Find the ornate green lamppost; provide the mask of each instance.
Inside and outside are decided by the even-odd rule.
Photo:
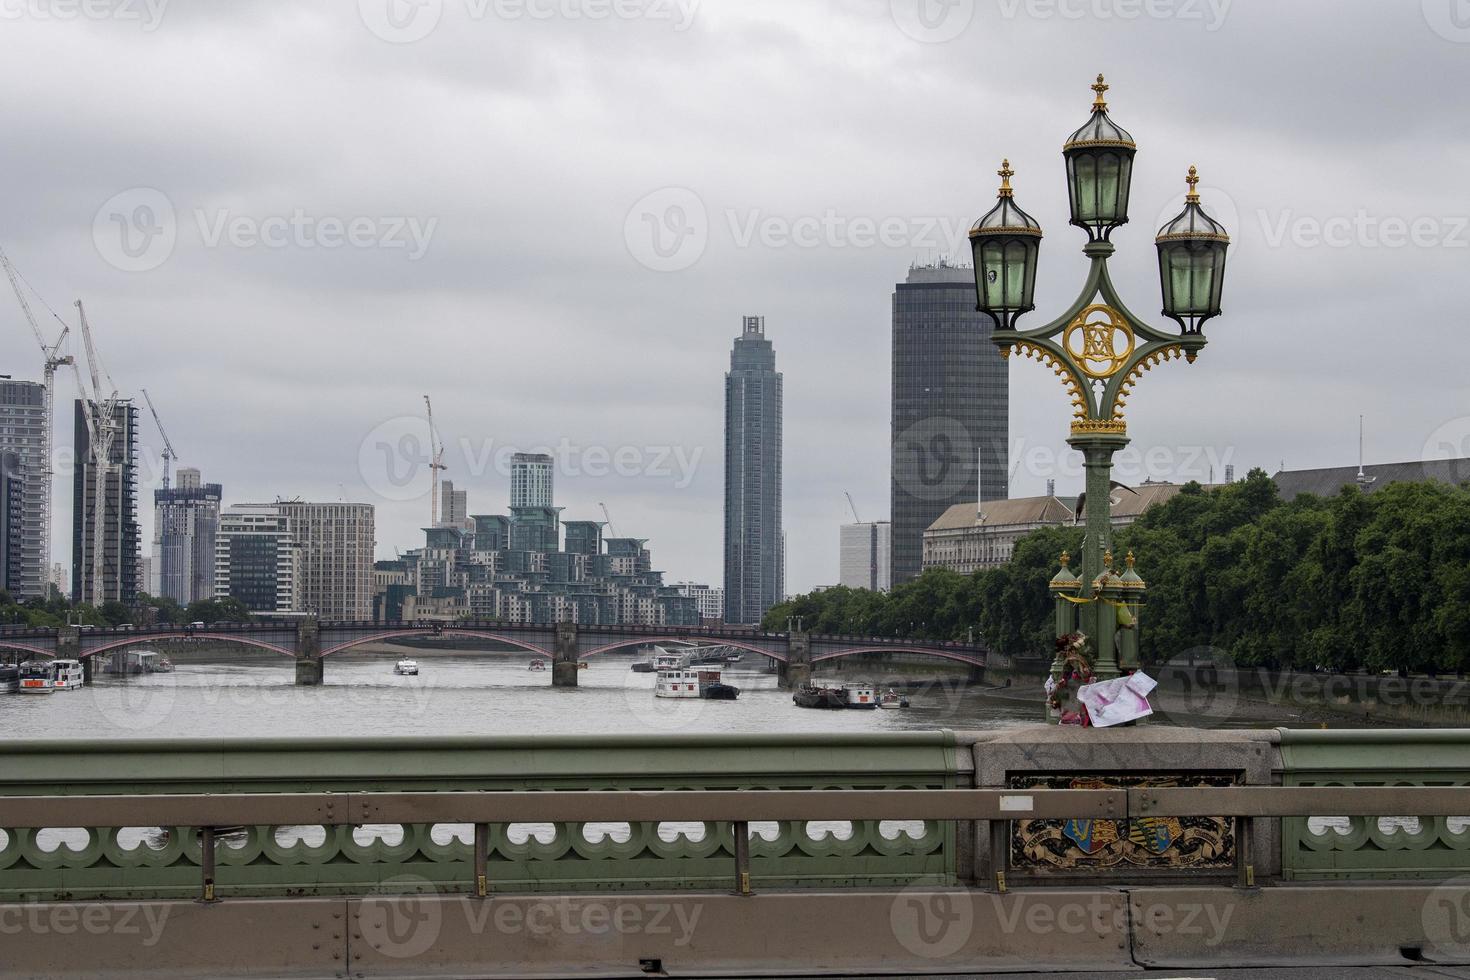
[[[1157,363],[1181,357],[1192,364],[1205,342],[1203,323],[1219,314],[1228,234],[1200,208],[1195,167],[1188,170],[1189,191],[1183,211],[1160,230],[1156,238],[1165,316],[1179,324],[1177,334],[1150,326],[1127,308],[1110,281],[1107,262],[1114,251],[1109,234],[1126,222],[1135,145],[1131,136],[1109,118],[1104,95],[1108,88],[1100,74],[1092,87],[1096,95],[1089,120],[1063,146],[1072,223],[1086,231],[1090,271],[1077,299],[1062,315],[1036,330],[1017,330],[1018,317],[1032,309],[1042,228],[1014,202],[1009,161],[1003,161],[998,202],[970,229],[979,310],[990,314],[997,325],[991,338],[1006,358],[1013,350],[1035,358],[1061,379],[1074,407],[1068,444],[1082,453],[1086,477],[1083,509],[1086,532],[1080,574],[1072,572],[1067,555],[1050,587],[1056,601],[1058,637],[1080,630],[1092,640],[1095,677],[1104,681],[1138,665],[1137,612],[1146,590],[1129,554],[1125,573],[1114,569],[1110,504],[1112,458],[1128,441],[1123,409],[1139,377]],[[1054,681],[1061,678],[1064,658],[1059,654],[1051,669]]]

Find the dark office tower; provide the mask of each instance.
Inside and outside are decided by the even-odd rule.
[[[25,565],[24,561],[25,475],[20,454],[13,451],[0,451],[0,587],[15,599],[21,596],[24,580]]]
[[[95,402],[79,400],[75,402],[73,506],[72,593],[73,601],[85,601],[98,606],[109,599],[134,604],[139,588],[139,527],[137,519],[136,410],[131,401],[117,401],[110,420],[113,432],[100,509],[97,502],[96,466],[91,454],[88,415],[100,434],[103,422]],[[99,510],[102,527],[102,577],[94,590],[94,533]]]
[[[897,285],[892,302],[891,485],[891,582],[894,587],[917,576],[922,568],[922,538],[924,530],[953,504],[1008,497],[1008,367],[989,339],[994,323],[988,315],[977,312],[973,270],[941,261],[936,265],[911,267],[906,282]]]
[[[764,317],[745,316],[742,335],[735,340],[731,356],[731,369],[726,376],[725,485],[725,622],[733,624],[757,624],[769,608],[783,599],[782,537],[782,375],[776,371],[773,346],[764,336]]]

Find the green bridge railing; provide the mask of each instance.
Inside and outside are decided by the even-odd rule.
[[[1470,874],[1470,814],[1408,817],[1330,816],[1283,819],[1282,846],[1284,876],[1297,880],[1439,878]],[[1279,729],[1282,784],[1289,787],[1470,787],[1470,729],[1329,731]]]
[[[959,755],[948,731],[872,735],[764,735],[584,738],[580,737],[135,741],[103,743],[69,740],[0,744],[0,901],[198,897],[202,855],[199,834],[192,827],[126,828],[93,825],[85,797],[154,794],[386,793],[475,791],[948,789],[955,787]],[[385,885],[455,894],[475,887],[475,827],[413,822],[355,827],[254,824],[217,831],[215,891],[219,897],[350,894]],[[579,821],[529,824],[487,823],[479,833],[489,889],[556,892],[645,888],[729,888],[735,844],[729,823],[649,821],[610,825]],[[748,854],[753,886],[898,886],[915,881],[956,883],[955,821],[851,821],[849,828],[787,819],[753,827]],[[4,797],[76,797],[74,829],[4,828]]]

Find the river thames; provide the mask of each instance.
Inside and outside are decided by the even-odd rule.
[[[323,687],[296,687],[293,660],[264,656],[205,661],[178,658],[175,672],[123,678],[99,675],[90,687],[42,696],[0,695],[0,727],[10,738],[171,738],[320,736],[692,734],[706,732],[847,732],[918,729],[989,730],[1042,722],[1041,691],[967,685],[964,673],[885,675],[881,669],[851,668],[830,678],[833,683],[869,679],[884,687],[907,681],[910,707],[897,710],[815,710],[799,708],[753,658],[725,670],[726,681],[742,689],[737,701],[670,700],[653,697],[654,675],[628,669],[641,655],[611,654],[594,658],[575,689],[552,688],[549,671],[529,671],[526,656],[501,652],[436,652],[423,649],[405,652],[421,664],[418,676],[394,675],[395,654],[339,655],[327,659]],[[1264,727],[1296,721],[1289,714],[1270,717],[1215,719],[1215,723]],[[1202,720],[1164,702],[1155,722],[1194,725]]]

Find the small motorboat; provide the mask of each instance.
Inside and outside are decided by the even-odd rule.
[[[527,668],[532,671],[545,671],[547,667],[546,661],[540,658],[531,660]]]
[[[715,700],[737,700],[740,692],[740,688],[721,682],[716,682],[702,687],[701,696],[706,699]]]
[[[882,709],[891,709],[906,708],[910,706],[909,700],[890,689],[879,698],[879,707]]]
[[[415,660],[409,659],[401,659],[395,664],[394,673],[398,675],[416,676],[419,672],[419,666]]]

